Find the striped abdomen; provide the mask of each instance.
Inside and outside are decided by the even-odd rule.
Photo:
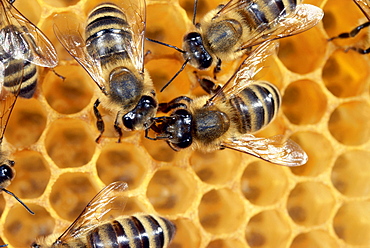
[[[254,30],[260,27],[264,29],[266,28],[273,28],[265,25],[267,25],[280,16],[291,13],[295,9],[297,5],[302,0],[255,0],[253,1],[247,1],[245,8],[240,8],[237,12],[242,18],[244,21],[246,26],[250,27],[250,29]]]
[[[0,45],[0,61],[4,67],[3,75],[4,79],[3,85],[6,89],[14,94],[19,94],[19,96],[26,98],[31,98],[36,90],[37,80],[38,75],[37,70],[37,66],[29,61],[32,61],[32,52],[37,50],[36,42],[33,40],[32,36],[24,37],[27,33],[27,29],[24,27],[18,27],[13,25],[9,25],[0,31],[5,35],[10,32],[14,35],[7,36],[16,40],[8,40],[9,44],[13,45],[13,47],[8,47],[9,51],[4,51]],[[28,61],[22,59],[26,57]]]
[[[243,134],[246,133],[253,133],[261,129],[273,120],[278,111],[280,107],[281,101],[281,97],[279,92],[277,88],[268,82],[257,82],[250,85],[237,95],[230,99],[230,103],[234,110],[235,114],[233,120],[237,125],[238,131]]]
[[[129,59],[126,47],[127,44],[131,43],[132,37],[132,32],[130,26],[127,22],[126,16],[117,5],[106,3],[98,6],[92,11],[88,17],[86,31],[85,30],[87,49],[88,53],[95,59],[100,59],[102,66],[108,63],[113,63],[115,58],[124,59]]]
[[[25,60],[13,59],[9,59],[4,74],[4,83],[3,85],[6,89],[16,95],[19,91],[19,96],[26,98],[31,98],[36,90],[37,80],[37,66]]]
[[[175,234],[175,226],[169,220],[153,215],[136,215],[127,217],[119,218],[111,222],[101,225],[90,232],[87,237],[87,247],[92,248],[102,247],[109,248],[166,248]]]

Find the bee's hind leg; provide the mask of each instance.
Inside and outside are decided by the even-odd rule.
[[[366,49],[364,49],[356,47],[348,47],[345,51],[347,52],[349,50],[353,50],[361,54],[369,54],[370,52],[370,47]]]
[[[97,119],[96,124],[97,128],[100,133],[98,137],[96,138],[95,142],[98,143],[100,142],[101,137],[103,134],[105,130],[105,125],[101,115],[98,109],[98,107],[100,104],[100,103],[99,99],[97,99],[94,104],[93,108],[94,112],[94,116],[95,115]]]
[[[194,73],[199,84],[202,88],[205,91],[209,94],[215,94],[221,87],[220,85],[216,85],[213,81],[205,77],[199,77],[198,73],[195,70]]]
[[[120,113],[118,112],[116,116],[116,118],[114,124],[114,128],[115,130],[118,134],[119,135],[117,143],[121,143],[121,139],[123,135],[121,127],[120,128],[118,120]]]
[[[221,66],[222,62],[221,59],[218,58],[216,66],[214,68],[213,72],[213,76],[214,80],[217,80],[217,72],[218,74],[221,70]]]
[[[365,23],[364,23],[358,26],[349,32],[339,34],[338,36],[333,37],[327,40],[330,41],[336,39],[342,39],[354,37],[363,29],[369,26],[370,26],[370,21]]]

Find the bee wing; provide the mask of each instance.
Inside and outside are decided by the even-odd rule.
[[[59,61],[54,47],[45,35],[41,31],[6,0],[3,1],[0,1],[0,14],[1,30],[0,32],[2,37],[1,40],[0,45],[4,51],[12,56],[13,58],[26,60],[34,64],[45,67],[55,67]]]
[[[86,44],[85,39],[82,34],[84,34],[84,29],[83,27],[84,23],[76,14],[68,12],[69,13],[59,13],[54,16],[54,32],[56,36],[59,41],[68,52],[88,73],[95,82],[100,89],[104,92],[105,87],[104,84],[105,81],[103,77],[102,68],[101,63],[98,57],[93,57],[89,55],[86,49]]]
[[[21,86],[21,81],[23,78],[23,63],[16,63],[12,64],[12,76],[14,79],[14,85],[12,90],[7,90],[4,86],[4,80],[5,72],[8,68],[9,64],[5,63],[0,63],[0,145],[3,139],[8,122],[12,111],[15,105],[17,99],[20,92]]]
[[[249,134],[236,138],[230,138],[222,143],[222,147],[231,149],[246,153],[269,162],[284,166],[298,166],[302,165],[306,163],[308,159],[307,155],[299,145],[289,139],[286,140],[283,135],[278,135],[268,138],[257,138],[250,134]]]
[[[324,14],[322,9],[312,5],[308,4],[298,4],[293,14],[286,16],[282,16],[279,18],[277,18],[267,25],[261,26],[257,28],[255,32],[251,36],[252,38],[247,41],[242,45],[240,49],[245,49],[250,47],[261,43],[268,40],[274,40],[294,35],[305,31],[313,27],[322,19]],[[267,28],[272,27],[274,28]]]
[[[228,98],[239,93],[249,85],[253,82],[253,78],[263,67],[264,62],[269,56],[275,52],[278,46],[277,42],[266,41],[258,46],[241,64],[237,70],[234,74],[223,86],[219,91],[212,96],[209,102],[223,101],[225,97]]]
[[[244,9],[248,7],[252,2],[249,0],[231,0],[226,4],[219,10],[217,14],[220,15],[225,14],[230,11],[234,11],[238,9]]]
[[[104,188],[90,201],[82,212],[77,218],[66,230],[58,239],[57,242],[65,242],[69,239],[71,239],[83,236],[96,227],[101,222],[104,217],[107,217],[108,213],[113,209],[119,208],[123,209],[126,203],[123,193],[128,187],[126,183],[122,182],[115,182],[110,184]]]
[[[140,72],[144,72],[144,43],[146,23],[146,5],[145,0],[122,0],[119,5],[125,15],[132,30],[132,41],[125,45],[128,53],[131,60],[134,64],[136,69]]]
[[[355,3],[361,10],[370,22],[370,1],[366,0],[354,0]]]

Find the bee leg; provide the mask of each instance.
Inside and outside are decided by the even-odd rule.
[[[120,128],[118,120],[119,116],[119,112],[118,111],[114,124],[114,128],[117,133],[118,133],[119,137],[117,143],[121,143],[121,139],[123,135],[121,127]]]
[[[12,4],[16,1],[14,0],[8,0],[9,3]],[[0,247],[1,247],[1,246],[0,245]]]
[[[167,113],[172,110],[178,108],[185,108],[186,110],[187,106],[187,105],[183,103],[171,103],[173,104],[165,103],[160,103],[158,107],[158,111],[165,113]]]
[[[147,50],[144,55],[144,64],[145,64],[150,61],[153,57],[153,55],[151,51],[149,50]]]
[[[156,123],[162,123],[167,121],[172,118],[171,117],[163,116],[161,117],[157,117],[153,118],[153,124],[147,129],[145,129],[145,138],[149,139],[150,140],[157,140],[170,139],[171,137],[172,136],[168,134],[167,136],[161,135],[159,135],[155,137],[150,137],[149,134],[149,129],[153,130],[156,134],[163,134],[164,132],[162,127],[156,125]]]
[[[100,102],[98,98],[95,102],[93,107],[94,113],[97,119],[96,124],[98,131],[100,131],[100,135],[96,138],[95,142],[98,143],[100,142],[100,139],[105,130],[105,127],[104,122],[100,113],[98,109]]]
[[[213,73],[214,75],[214,80],[217,80],[216,74],[220,72],[221,70],[221,66],[222,62],[221,59],[218,58],[216,66],[215,65]]]
[[[370,47],[366,49],[364,49],[356,47],[348,47],[345,51],[347,52],[349,50],[353,50],[361,54],[369,54],[370,52]]]
[[[64,81],[66,80],[66,77],[63,76],[55,71],[55,69],[52,69],[53,73],[58,77]]]
[[[221,87],[220,85],[216,85],[213,81],[206,79],[202,79],[200,83],[201,87],[208,93],[213,95],[214,94],[219,91]]]
[[[158,107],[158,110],[164,113],[168,113],[171,109],[172,110],[176,108],[187,108],[187,105],[184,103],[179,102],[181,101],[185,101],[189,103],[192,102],[192,99],[186,96],[181,96],[174,99],[167,103],[160,103]]]
[[[333,37],[327,40],[330,41],[336,39],[341,39],[355,37],[360,31],[361,30],[369,26],[370,26],[370,22],[366,22],[366,23],[360,25],[355,28],[349,32],[345,33],[342,33],[335,37]]]
[[[213,81],[205,78],[200,78],[195,70],[194,73],[196,76],[197,80],[199,84],[202,88],[205,91],[209,94],[215,94],[221,87],[220,85],[216,85]]]

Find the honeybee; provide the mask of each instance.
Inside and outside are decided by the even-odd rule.
[[[370,26],[370,1],[366,0],[353,0],[354,2],[360,9],[364,14],[368,20],[368,21],[356,27],[352,30],[350,32],[342,33],[337,36],[333,37],[327,40],[330,41],[335,39],[339,39],[348,38],[354,37],[363,29]],[[345,51],[352,50],[353,50],[361,54],[366,54],[370,53],[370,47],[366,48],[354,47],[349,47],[345,49],[347,50]],[[370,33],[368,39],[370,43]]]
[[[214,73],[220,72],[222,61],[230,61],[240,57],[244,54],[252,47],[269,40],[274,40],[300,33],[313,27],[323,18],[323,11],[319,8],[315,6],[307,4],[301,4],[302,0],[293,1],[289,0],[231,0],[227,3],[219,6],[215,9],[210,11],[201,19],[199,23],[195,22],[196,12],[196,8],[198,0],[195,0],[194,6],[193,29],[183,37],[183,49],[168,45],[183,53],[185,61],[182,67],[175,75],[161,90],[162,92],[168,85],[185,67],[187,63],[200,70],[204,70],[214,66]],[[148,40],[164,45],[166,44],[149,38]]]
[[[261,129],[273,120],[279,110],[281,99],[278,89],[269,82],[251,80],[261,69],[260,64],[273,52],[276,46],[270,42],[265,42],[257,47],[243,62],[232,77],[210,97],[205,96],[192,99],[185,96],[181,96],[167,103],[159,104],[159,110],[166,113],[171,111],[170,116],[163,116],[154,118],[154,122],[150,129],[156,133],[155,137],[149,137],[149,130],[146,131],[146,137],[155,140],[165,139],[170,147],[177,151],[184,148],[190,147],[204,151],[213,151],[219,149],[227,148],[243,152],[273,163],[286,166],[298,166],[307,162],[307,155],[299,146],[291,140],[285,140],[283,135],[277,135],[270,138],[258,138],[251,134]]]
[[[1,0],[0,3],[0,134],[0,147],[2,144],[5,132],[11,113],[18,97],[31,98],[35,92],[37,80],[37,66],[50,67],[56,67],[58,60],[57,55],[53,46],[43,33],[16,9],[12,4],[15,1],[9,1]],[[5,189],[8,187],[15,176],[15,172],[14,168],[15,162],[7,158],[7,155],[1,148],[0,153],[0,189],[14,197],[18,201],[32,214],[34,214],[16,195]]]
[[[37,66],[48,67],[52,68],[56,66],[58,62],[57,54],[53,46],[42,32],[16,9],[12,4],[15,0],[12,1],[0,0],[0,70],[2,86],[14,94],[26,98],[31,98],[36,90],[38,71]]]
[[[98,109],[101,100],[104,106],[117,113],[114,126],[119,135],[119,142],[122,135],[120,121],[127,130],[138,130],[148,128],[151,124],[151,118],[154,117],[158,106],[152,82],[143,64],[144,54],[145,12],[145,0],[124,0],[117,3],[105,3],[97,6],[89,14],[85,26],[77,16],[70,13],[59,14],[55,16],[54,31],[58,39],[64,47],[83,67],[89,74],[105,96],[94,103],[94,113],[97,119],[97,127],[100,132],[100,136],[96,139],[97,143],[105,130],[104,123]]]
[[[149,215],[141,214],[130,216],[122,216],[112,219],[103,220],[115,210],[123,209],[124,205],[123,197],[122,193],[127,189],[127,184],[123,182],[114,182],[104,188],[93,198],[75,221],[67,229],[58,239],[53,235],[49,236],[45,239],[40,239],[31,245],[32,248],[43,248],[48,247],[52,248],[63,247],[125,247],[129,248],[133,247],[150,248],[164,248],[168,246],[174,235],[176,230],[175,226],[167,219],[154,215]]]

